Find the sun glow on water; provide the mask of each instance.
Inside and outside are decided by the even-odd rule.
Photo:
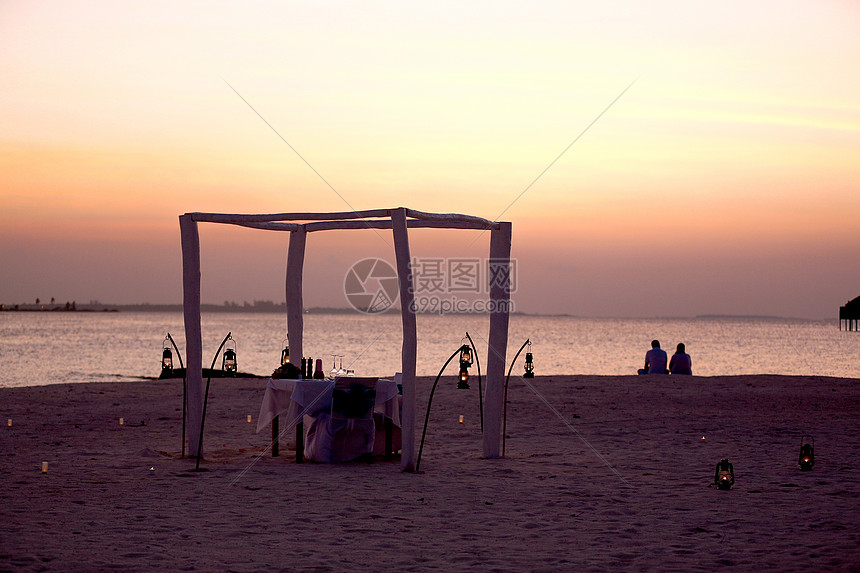
[[[692,357],[694,375],[779,374],[860,377],[856,364],[860,363],[860,338],[854,333],[840,332],[834,322],[779,319],[593,319],[513,315],[510,323],[509,358],[525,338],[532,340],[537,376],[578,374],[632,375],[641,367],[651,339],[657,337],[668,350],[683,341]],[[0,359],[7,365],[2,384],[6,386],[42,385],[51,383],[129,381],[160,374],[163,335],[169,330],[184,355],[184,332],[181,313],[114,313],[74,315],[67,313],[5,313],[0,322]],[[328,361],[332,354],[343,355],[343,367],[355,370],[356,375],[389,376],[400,369],[401,324],[398,315],[371,316],[348,314],[305,315],[305,355]],[[228,330],[234,336],[239,371],[268,376],[279,364],[286,318],[276,313],[207,313],[203,315],[204,363],[208,367],[212,354]],[[418,375],[435,376],[447,357],[458,348],[464,333],[468,331],[476,343],[482,375],[486,375],[487,316],[418,316]],[[522,373],[523,354],[513,372]],[[447,375],[457,375],[455,364]],[[474,365],[469,377],[478,375]]]

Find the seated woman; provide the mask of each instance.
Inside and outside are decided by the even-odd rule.
[[[692,375],[691,364],[691,357],[685,351],[685,344],[680,342],[677,346],[676,353],[670,358],[669,369],[672,374]]]

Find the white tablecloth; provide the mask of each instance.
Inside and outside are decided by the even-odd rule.
[[[258,433],[263,429],[277,416],[283,416],[281,431],[286,431],[294,427],[306,415],[311,415],[319,411],[330,412],[334,380],[302,380],[270,379],[267,384],[260,410],[256,432]],[[376,397],[374,410],[391,419],[396,426],[401,427],[400,410],[397,404],[398,389],[395,380],[378,380],[376,387]]]

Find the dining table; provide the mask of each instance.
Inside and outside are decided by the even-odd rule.
[[[256,431],[258,433],[271,423],[272,427],[272,457],[279,456],[279,439],[282,433],[296,428],[296,463],[304,462],[304,417],[311,417],[320,412],[330,412],[335,379],[268,379],[258,417]],[[376,394],[373,411],[383,416],[385,435],[385,459],[390,460],[393,454],[392,436],[394,426],[401,428],[398,375],[391,379],[379,379],[376,384]],[[281,418],[286,422],[281,431]]]

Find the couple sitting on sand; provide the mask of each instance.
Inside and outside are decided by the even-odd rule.
[[[670,360],[667,368],[667,353],[660,348],[660,342],[654,339],[651,344],[652,348],[646,353],[644,369],[638,370],[638,374],[675,374],[692,375],[691,366],[691,358],[685,351],[685,347],[684,343],[679,343],[675,353]]]

